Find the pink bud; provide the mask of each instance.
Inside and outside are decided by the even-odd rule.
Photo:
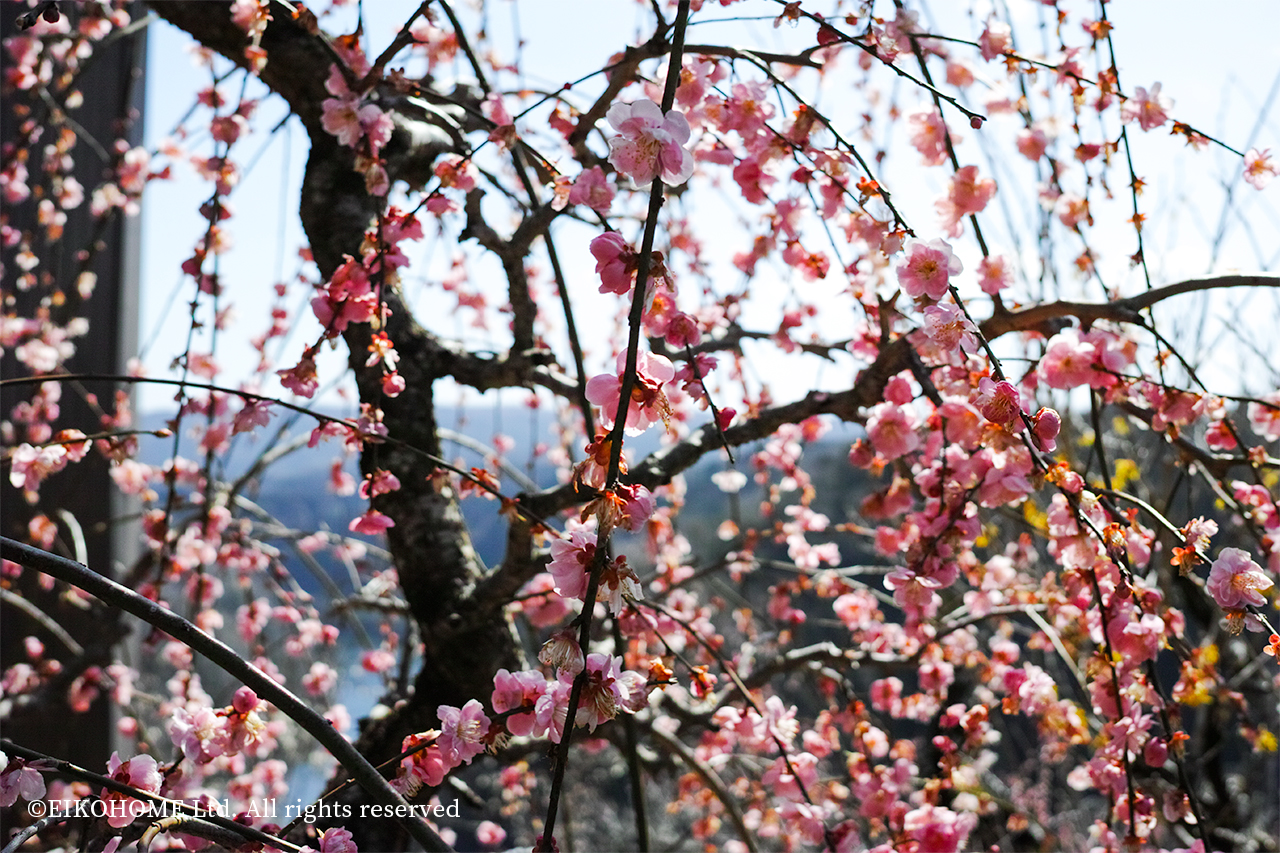
[[[1041,407],[1033,417],[1033,434],[1037,443],[1044,452],[1053,452],[1056,448],[1056,438],[1060,432],[1061,424],[1061,417],[1053,408]]]
[[[242,686],[235,693],[232,701],[232,705],[236,712],[243,715],[255,710],[259,704],[259,699],[255,692],[250,688],[246,686]]]
[[[856,467],[863,468],[867,468],[872,464],[875,455],[873,450],[868,443],[862,439],[857,439],[853,444],[850,450],[849,459],[850,463]]]
[[[1154,737],[1149,739],[1144,748],[1143,754],[1144,760],[1149,766],[1157,768],[1162,767],[1167,759],[1168,750],[1166,742],[1162,738]]]

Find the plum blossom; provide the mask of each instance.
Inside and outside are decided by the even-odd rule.
[[[176,709],[167,726],[169,736],[185,757],[197,764],[205,764],[224,754],[226,745],[223,729],[223,719],[211,707],[203,706],[191,710],[180,708]]]
[[[320,853],[359,853],[351,832],[342,828],[331,828],[323,832],[320,841]]]
[[[949,244],[940,238],[926,242],[911,237],[905,243],[906,257],[896,268],[899,283],[907,294],[913,298],[927,297],[936,301],[942,298],[948,290],[950,276],[959,274],[963,268],[961,262],[953,253]]]
[[[1251,426],[1268,441],[1275,441],[1280,438],[1280,394],[1275,394],[1256,402],[1251,402],[1248,407],[1248,416]]]
[[[1218,604],[1225,609],[1241,609],[1246,605],[1261,606],[1266,603],[1262,592],[1272,587],[1273,582],[1247,552],[1236,548],[1224,548],[1212,565],[1206,588]]]
[[[659,106],[647,98],[629,104],[613,104],[605,117],[620,135],[609,139],[610,152],[609,161],[614,167],[631,178],[637,187],[647,187],[656,177],[668,184],[679,184],[685,182],[693,172],[693,155],[683,147],[690,137],[690,129],[684,114],[677,110],[671,110],[664,116]]]
[[[1060,221],[1068,228],[1074,228],[1082,222],[1092,222],[1087,199],[1076,193],[1064,193],[1055,200],[1053,208]]]
[[[314,394],[319,385],[314,358],[311,354],[306,354],[295,367],[276,371],[282,386],[298,396],[309,398]]]
[[[908,836],[919,843],[919,849],[931,853],[954,853],[963,849],[970,833],[977,824],[977,816],[970,813],[961,814],[944,807],[926,804],[906,813],[903,819],[903,828]]]
[[[368,137],[371,156],[375,157],[390,138],[394,126],[391,117],[374,104],[361,105],[358,97],[350,91],[336,63],[331,70],[324,87],[333,97],[323,100],[321,123],[326,132],[336,137],[343,146],[355,148],[362,139]]]
[[[533,577],[522,590],[521,595],[523,600],[518,603],[520,610],[532,626],[542,628],[560,624],[572,611],[564,598],[553,593],[555,582],[549,572],[541,572]]]
[[[338,672],[326,663],[318,661],[312,663],[309,672],[302,679],[303,684],[309,694],[313,696],[320,696],[329,692],[337,685],[339,678]]]
[[[581,647],[572,628],[565,628],[554,633],[544,644],[538,655],[539,662],[559,673],[564,672],[574,677],[584,668],[584,658]]]
[[[622,295],[629,293],[637,270],[638,254],[617,231],[603,233],[592,240],[589,247],[592,254],[596,259],[596,271],[601,277],[600,293],[610,292]]]
[[[588,654],[586,666],[587,681],[575,719],[576,725],[585,725],[592,731],[601,723],[614,718],[621,711],[635,713],[649,704],[645,688],[648,679],[640,673],[622,670],[623,658],[598,653]],[[562,682],[568,673],[561,673]]]
[[[45,478],[65,468],[68,460],[68,455],[65,447],[57,444],[35,447],[24,443],[13,451],[9,476],[11,484],[16,488],[22,489],[30,495],[34,495]]]
[[[946,142],[948,130],[944,120],[937,109],[929,108],[916,111],[909,116],[908,121],[911,131],[910,142],[920,152],[924,165],[939,165],[946,161]]]
[[[616,194],[616,188],[608,182],[603,170],[598,166],[594,166],[581,172],[575,180],[569,193],[568,200],[570,204],[585,205],[602,214],[608,214]]]
[[[663,386],[675,377],[675,368],[668,358],[648,352],[641,352],[637,354],[636,375],[631,391],[631,399],[627,410],[625,432],[629,435],[638,435],[659,421],[667,422],[672,411]],[[625,350],[617,358],[617,374],[602,374],[589,379],[586,388],[586,398],[601,408],[600,421],[605,429],[611,429],[620,403],[622,375],[625,371],[627,354]]]
[[[924,308],[923,334],[942,350],[953,351],[975,352],[978,347],[977,339],[973,332],[973,327],[959,306],[952,303],[941,303]]]
[[[1263,190],[1278,173],[1277,167],[1271,156],[1270,148],[1259,151],[1257,148],[1249,148],[1244,157],[1244,169],[1243,174],[1244,180],[1257,190]]]
[[[407,736],[402,742],[402,753],[414,751],[401,760],[396,778],[390,784],[406,796],[413,796],[422,786],[435,787],[441,784],[449,771],[456,765],[448,763],[435,740],[440,733],[434,729],[424,732]],[[425,743],[430,744],[424,748],[420,748]]]
[[[1043,127],[1033,126],[1025,128],[1019,132],[1016,142],[1016,146],[1019,152],[1030,161],[1035,162],[1043,157],[1047,149],[1050,139]]]
[[[551,560],[547,567],[555,582],[555,589],[562,596],[569,598],[581,598],[586,592],[588,573],[595,554],[596,546],[596,533],[582,528],[576,528],[571,533],[569,539],[555,539],[550,546]]]
[[[232,435],[244,432],[252,432],[256,426],[268,426],[271,416],[270,409],[271,403],[266,400],[245,398],[242,409],[234,417]]]
[[[619,555],[609,562],[602,570],[597,593],[597,600],[607,600],[612,613],[621,613],[625,598],[641,598],[642,594],[638,576],[629,565],[625,556]]]
[[[984,377],[979,381],[978,392],[974,401],[982,415],[994,423],[1005,425],[1016,420],[1020,411],[1020,397],[1018,389],[1005,379],[997,382],[988,377]]]
[[[1084,340],[1078,329],[1070,328],[1062,331],[1049,340],[1045,354],[1040,365],[1040,370],[1046,384],[1051,388],[1066,389],[1091,384],[1095,377],[1094,365],[1097,352],[1093,345]]]
[[[437,708],[437,714],[441,723],[441,733],[438,742],[443,755],[456,766],[465,763],[469,764],[474,757],[485,750],[485,738],[489,731],[490,721],[483,711],[483,705],[473,698],[461,709],[443,704]]]
[[[984,60],[990,61],[1004,54],[1012,49],[1012,36],[1011,27],[1008,23],[992,21],[988,24],[978,39],[979,50]]]
[[[535,732],[540,734],[545,732],[552,742],[559,743],[563,736],[564,727],[567,721],[569,699],[571,688],[571,680],[558,679],[549,683],[547,689],[537,702],[535,710]]]
[[[1161,83],[1155,82],[1149,91],[1142,87],[1135,87],[1135,94],[1124,102],[1121,107],[1121,117],[1126,124],[1136,119],[1143,130],[1150,130],[1163,126],[1168,120],[1168,111],[1173,108],[1173,100],[1161,92]]]
[[[950,181],[946,197],[938,200],[935,205],[941,220],[943,231],[952,238],[961,237],[962,231],[961,221],[963,217],[981,212],[987,205],[996,192],[996,183],[992,178],[978,178],[978,167],[973,165],[960,168]]]
[[[501,844],[507,837],[506,832],[501,826],[491,821],[485,820],[478,824],[476,830],[476,837],[478,842],[487,847],[496,847]]]
[[[365,535],[377,535],[382,533],[387,529],[395,526],[395,521],[382,513],[375,510],[369,509],[361,515],[352,520],[349,525],[349,531]]]
[[[114,751],[108,763],[108,775],[114,780],[141,791],[156,794],[160,792],[164,779],[154,758],[149,755],[139,755],[122,762]],[[142,801],[111,790],[104,789],[100,797],[109,804],[107,821],[110,826],[117,828],[128,826],[138,815],[145,813],[147,806]]]
[[[512,673],[505,669],[500,669],[494,678],[494,688],[491,700],[492,708],[497,715],[523,708],[527,709],[528,713],[516,713],[506,717],[505,724],[507,731],[516,736],[530,736],[534,731],[536,721],[533,709],[547,687],[546,678],[538,671],[521,671]]]
[[[877,453],[889,460],[895,459],[917,448],[921,442],[915,430],[917,423],[916,413],[913,409],[896,405],[890,402],[885,402],[874,407],[868,417],[867,422],[868,436]]]
[[[8,807],[14,805],[18,798],[31,802],[43,799],[46,792],[45,782],[38,768],[20,758],[9,759],[4,753],[0,751],[0,807]]]

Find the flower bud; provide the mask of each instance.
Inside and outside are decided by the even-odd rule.
[[[1061,417],[1053,408],[1041,407],[1033,417],[1033,436],[1041,450],[1045,452],[1053,452],[1056,448],[1056,439],[1061,429]]]

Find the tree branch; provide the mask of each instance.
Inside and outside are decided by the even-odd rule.
[[[80,564],[6,537],[0,537],[0,556],[34,570],[42,572],[87,592],[159,629],[211,661],[273,704],[328,750],[374,800],[384,805],[402,809],[408,814],[408,804],[368,761],[324,718],[260,670],[245,661],[232,649],[173,612]],[[453,850],[422,818],[408,817],[400,822],[425,850],[448,853]]]
[[[1146,325],[1140,311],[1169,298],[1191,292],[1220,288],[1243,287],[1280,287],[1280,275],[1266,273],[1230,274],[1191,279],[1140,293],[1134,296],[1105,303],[1089,303],[1062,301],[1033,306],[1016,312],[997,312],[981,323],[981,331],[989,341],[1009,332],[1035,330],[1050,334],[1058,330],[1052,326],[1052,321],[1065,317],[1075,317],[1086,327],[1099,320]]]

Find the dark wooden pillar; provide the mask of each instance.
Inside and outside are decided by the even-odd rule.
[[[36,219],[44,147],[61,131],[54,119],[46,119],[41,140],[31,149],[28,167],[33,196],[2,211],[9,225],[32,235],[31,247],[42,263],[35,271],[45,277],[36,287],[21,293],[14,286],[14,248],[4,248],[3,312],[7,316],[32,317],[40,305],[64,303],[63,310],[88,318],[89,332],[76,340],[77,353],[65,366],[71,373],[121,373],[126,359],[136,350],[140,236],[140,220],[118,216],[104,226],[91,216],[89,195],[111,173],[114,140],[124,138],[131,146],[141,143],[146,44],[145,27],[97,52],[77,83],[84,102],[67,113],[78,125],[73,174],[85,189],[85,202],[68,213],[64,233],[55,245],[45,241]],[[93,451],[85,460],[47,480],[34,507],[9,482],[7,467],[0,488],[0,528],[6,536],[26,540],[29,519],[41,512],[59,524],[58,551],[74,557],[70,528],[58,516],[59,509],[73,515],[83,533],[88,564],[99,572],[111,572],[128,554],[123,551],[137,536],[122,536],[109,522],[123,510],[111,484],[106,461]],[[99,698],[86,713],[74,713],[65,701],[49,700],[32,707],[17,707],[2,725],[5,738],[102,772],[113,747],[113,722],[105,699]],[[8,591],[22,596],[66,628],[96,660],[75,661],[66,648],[27,613],[10,602],[0,603],[0,670],[28,661],[22,639],[34,635],[44,643],[47,656],[63,661],[70,671],[108,661],[102,629],[107,621],[39,589],[29,571],[19,582],[3,581]],[[116,386],[108,381],[82,384],[63,383],[57,428],[77,428],[90,435],[101,430],[98,416],[84,398],[87,391],[97,395],[104,408],[112,408]],[[11,59],[7,50],[3,56],[5,86],[0,124],[6,159],[13,156],[10,146],[19,144],[25,115],[50,115],[38,92],[14,91],[7,82]],[[7,39],[18,32],[15,19],[29,8],[26,3],[0,2],[0,35]],[[77,305],[76,282],[87,251],[98,282],[89,300]],[[35,392],[30,386],[0,388],[0,418],[8,418],[13,406]],[[6,379],[28,375],[10,351],[0,361],[0,376]],[[74,25],[89,4],[65,2],[57,5]],[[134,17],[147,14],[139,4]],[[26,439],[20,429],[15,441]]]

